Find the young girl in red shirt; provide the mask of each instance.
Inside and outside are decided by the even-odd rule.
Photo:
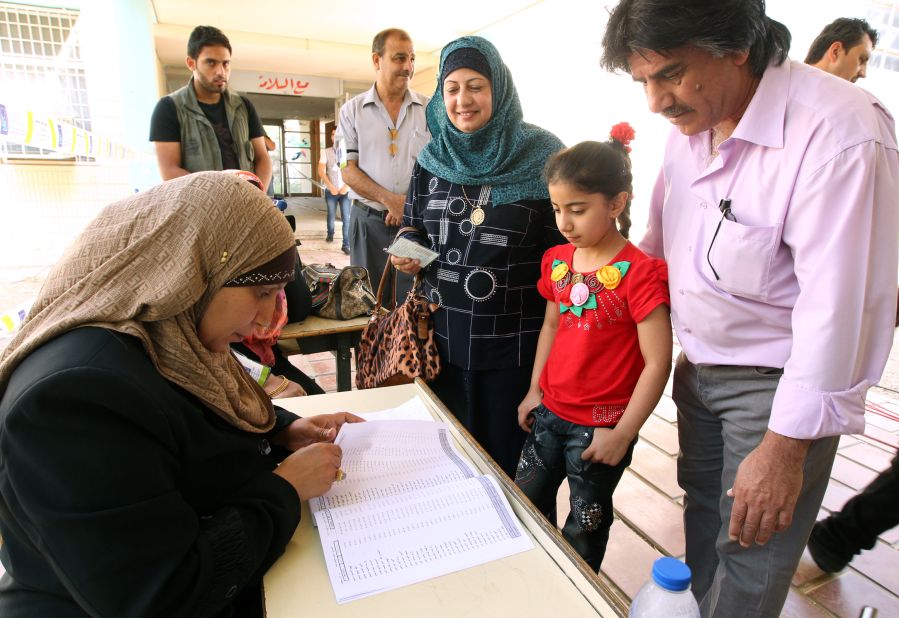
[[[672,344],[666,267],[663,261],[648,257],[627,240],[632,181],[628,142],[634,136],[629,124],[615,125],[610,142],[584,142],[554,154],[546,164],[545,175],[558,228],[570,242],[545,251],[538,288],[548,305],[539,338],[530,389],[518,408],[519,424],[528,434],[517,469],[516,484],[548,518],[554,513],[557,490],[567,474],[570,488],[570,513],[561,532],[593,569],[600,569],[613,517],[612,494],[631,458],[638,431],[662,396],[672,363]]]

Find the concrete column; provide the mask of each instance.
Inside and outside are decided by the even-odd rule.
[[[148,0],[93,0],[82,3],[79,23],[82,54],[86,62],[91,111],[94,131],[120,139],[132,148],[147,155],[127,165],[128,184],[131,188],[141,190],[158,183],[160,179],[153,149],[148,140],[150,116],[159,96],[157,60],[152,32],[153,18]]]

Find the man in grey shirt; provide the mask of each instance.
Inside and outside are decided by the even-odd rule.
[[[341,170],[354,206],[350,218],[350,247],[352,264],[368,268],[373,287],[378,287],[387,258],[384,249],[391,243],[402,221],[405,200],[413,165],[419,152],[430,139],[424,111],[430,98],[411,91],[409,85],[414,69],[415,56],[412,40],[404,30],[392,28],[376,34],[372,46],[372,59],[377,78],[372,88],[348,101],[340,110],[338,134],[346,153],[346,165]],[[408,289],[412,279],[401,274],[398,287],[398,299]]]

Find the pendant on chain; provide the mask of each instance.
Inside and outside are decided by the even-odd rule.
[[[460,185],[464,201],[468,206],[473,208],[471,215],[469,217],[470,222],[475,226],[477,226],[483,223],[486,217],[486,213],[482,207],[480,201],[477,203],[473,202],[467,195],[464,185]]]

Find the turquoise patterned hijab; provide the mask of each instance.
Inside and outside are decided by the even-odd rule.
[[[467,185],[492,185],[492,205],[506,204],[525,199],[543,199],[548,197],[548,191],[542,176],[542,170],[549,156],[565,146],[554,134],[539,127],[524,122],[519,99],[510,73],[493,44],[478,36],[466,36],[453,41],[442,50],[437,88],[427,107],[426,116],[432,139],[419,154],[418,161],[423,168],[446,181]],[[493,103],[492,115],[487,124],[473,133],[463,133],[454,127],[446,112],[443,99],[444,64],[449,54],[460,48],[474,48],[484,56],[490,66]]]

